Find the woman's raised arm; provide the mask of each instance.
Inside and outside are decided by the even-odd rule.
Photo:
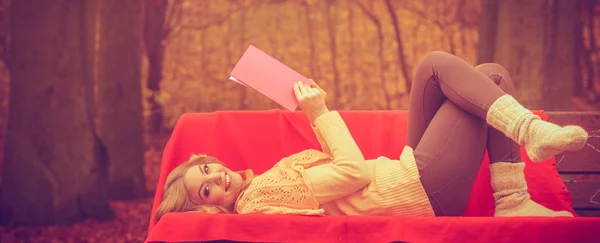
[[[347,196],[367,186],[372,180],[373,176],[366,162],[362,153],[350,133],[345,123],[338,112],[332,111],[318,117],[315,122],[316,127],[321,133],[325,142],[330,148],[333,159],[332,163],[323,164],[306,169],[306,174],[317,199],[322,204]]]
[[[306,169],[306,174],[319,203],[326,203],[349,195],[363,188],[372,181],[372,174],[367,165],[363,155],[350,133],[345,123],[337,111],[328,111],[325,105],[325,97],[326,93],[315,84],[310,86],[300,83],[295,85],[294,91],[301,107],[307,114],[315,129],[321,137],[321,141],[322,147],[327,147],[333,159],[332,163],[323,164]]]

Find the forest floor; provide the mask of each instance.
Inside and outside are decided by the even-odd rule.
[[[111,204],[116,214],[116,219],[109,221],[101,222],[97,220],[89,220],[70,226],[34,227],[10,227],[0,226],[0,243],[33,242],[78,242],[100,242],[104,243],[121,242],[125,243],[134,242],[136,243],[143,242],[147,236],[148,227],[153,198],[153,195],[145,198],[140,198],[134,201],[112,201]],[[162,152],[170,135],[166,133],[161,135],[149,136],[146,141],[145,164],[145,172],[147,180],[147,189],[150,193],[155,191],[159,175]]]

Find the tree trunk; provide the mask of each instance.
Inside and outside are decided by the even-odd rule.
[[[409,93],[412,85],[412,80],[410,76],[409,72],[406,67],[407,66],[404,53],[404,46],[401,33],[400,26],[397,15],[393,6],[390,0],[385,0],[385,4],[391,19],[394,31],[394,38],[397,44],[397,49],[400,69],[401,69],[403,76],[405,80],[405,85],[406,93]]]
[[[311,7],[310,3],[306,3],[305,6],[305,14],[307,29],[307,36],[310,54],[309,56],[309,60],[310,74],[311,78],[315,79],[317,75],[316,66],[316,62],[315,58],[316,54],[315,39],[313,31],[313,25],[311,19]]]
[[[8,115],[9,79],[7,64],[9,54],[10,40],[10,17],[9,8],[10,0],[0,0],[0,172],[1,173],[3,157],[3,150],[5,142],[5,135]],[[0,186],[3,179],[0,174]]]
[[[340,83],[340,73],[337,60],[338,56],[337,44],[336,37],[336,30],[337,20],[335,10],[332,8],[333,4],[331,1],[327,1],[326,5],[325,14],[327,26],[327,29],[329,33],[329,47],[331,51],[331,59],[333,71],[333,103],[332,105],[333,109],[341,109],[340,99],[340,95],[341,91],[339,83]]]
[[[597,0],[590,0],[589,4],[587,16],[587,29],[589,41],[589,48],[588,55],[592,56],[596,52],[599,50],[596,44],[595,33],[596,28],[594,27],[595,17],[594,9],[596,5]],[[593,64],[589,64],[591,68],[588,71],[591,78],[587,80],[587,84],[586,86],[588,90],[595,93],[595,85],[594,80],[596,71],[599,69],[596,65],[595,69]]]
[[[140,44],[142,43],[143,1],[101,0],[99,6],[100,12],[100,53],[98,59],[98,107],[97,112],[99,124],[98,132],[102,141],[106,144],[109,162],[109,194],[112,199],[125,200],[130,200],[145,194],[145,179],[143,171],[144,161],[142,105],[141,88],[141,57]]]
[[[0,0],[0,56],[0,60],[4,62],[8,61],[9,47],[9,42],[10,38],[9,34],[10,28],[10,15],[8,7],[10,6],[10,0]]]
[[[531,109],[558,110],[569,110],[572,106],[572,96],[573,82],[575,78],[576,66],[574,55],[575,47],[576,1],[546,0],[532,0],[528,1],[510,0],[499,1],[499,11],[498,20],[502,23],[498,27],[494,57],[495,61],[502,65],[508,70],[520,93],[519,100],[527,107]]]
[[[356,21],[354,13],[354,5],[352,4],[353,0],[348,0],[346,3],[348,14],[347,21],[348,19],[348,27],[349,41],[348,46],[349,44],[348,51],[348,76],[350,80],[354,80],[358,80],[356,73],[356,63],[355,44],[355,21]],[[347,95],[352,95],[352,97],[357,97],[357,90],[358,86],[355,81],[354,81],[352,85],[347,85],[348,89],[346,91]],[[355,102],[354,100],[349,102],[351,106],[354,106]]]
[[[391,109],[391,99],[388,91],[387,84],[388,84],[385,75],[386,65],[384,57],[385,52],[384,43],[385,36],[384,35],[382,25],[380,19],[376,15],[374,9],[373,11],[373,6],[370,6],[370,10],[359,1],[353,1],[361,10],[373,23],[376,27],[377,31],[377,35],[378,57],[380,65],[379,76],[382,91],[384,95],[385,107],[387,110]]]
[[[110,207],[106,191],[106,161],[102,161],[102,146],[95,134],[92,116],[92,69],[89,56],[92,52],[89,33],[86,29],[90,28],[89,18],[91,1],[69,0],[58,1],[38,0],[21,0],[11,2],[12,45],[9,65],[11,76],[10,115],[0,197],[2,224],[17,225],[40,225],[71,224],[87,218],[106,220],[114,217],[114,213]]]
[[[160,92],[160,82],[162,79],[163,63],[165,51],[164,42],[166,37],[165,22],[165,18],[168,4],[167,0],[154,0],[150,1],[146,1],[144,31],[144,42],[149,64],[148,69],[148,74],[146,87],[151,91],[151,96],[147,98],[150,110],[150,113],[148,119],[148,131],[151,133],[159,133],[163,127],[163,120],[164,118],[162,105],[157,101],[157,97]]]
[[[479,23],[479,36],[477,46],[477,63],[479,64],[493,62],[494,58],[494,53],[497,27],[498,23],[498,0],[481,0],[481,13]]]
[[[240,18],[239,22],[240,28],[240,33],[239,44],[242,50],[247,47],[245,43],[246,43],[246,19],[247,11],[245,10],[240,13]],[[247,97],[248,89],[245,87],[241,86],[240,88],[239,86],[240,94],[240,99],[239,110],[243,110],[247,109]],[[203,46],[203,50],[206,49],[206,46]]]
[[[575,27],[576,49],[575,55],[576,61],[579,67],[576,72],[576,78],[574,83],[573,92],[574,96],[584,97],[584,90],[583,86],[584,80],[593,80],[590,70],[592,69],[591,62],[590,54],[587,50],[585,44],[583,29],[585,26],[585,22],[580,19]],[[585,4],[581,1],[577,1],[577,6],[578,12],[587,11]],[[590,1],[585,1],[586,4]]]
[[[467,3],[466,0],[459,0],[458,2],[458,6],[455,11],[454,14],[454,19],[458,22],[459,30],[465,30],[470,28],[471,27],[466,25],[465,15],[467,15],[467,13],[465,13]],[[467,38],[467,34],[463,33],[458,33],[458,34],[460,41],[459,46],[461,51],[459,55],[466,55],[468,52],[469,54],[467,42],[466,36]]]

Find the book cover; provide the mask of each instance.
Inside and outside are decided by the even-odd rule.
[[[294,112],[298,106],[293,90],[293,86],[298,80],[308,84],[312,83],[307,78],[251,44],[230,73],[230,80],[234,81],[257,91],[279,104],[286,109]]]

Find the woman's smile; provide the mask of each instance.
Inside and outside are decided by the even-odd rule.
[[[225,171],[225,177],[224,175],[225,179],[225,191],[227,192],[230,186],[231,182],[231,176],[227,173]]]

